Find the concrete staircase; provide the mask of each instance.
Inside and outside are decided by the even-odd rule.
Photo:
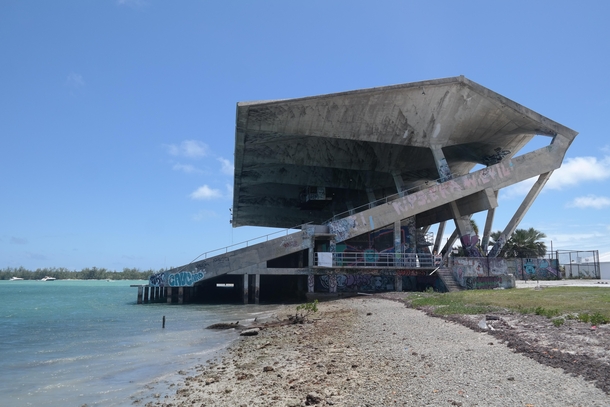
[[[463,289],[455,280],[453,275],[449,269],[439,268],[436,272],[439,276],[447,288],[448,292],[462,291]]]

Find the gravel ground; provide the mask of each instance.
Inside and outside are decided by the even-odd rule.
[[[199,368],[197,375],[186,377],[184,383],[174,386],[175,394],[146,403],[146,407],[171,406],[303,406],[310,405],[367,406],[610,406],[610,397],[592,382],[567,373],[562,369],[544,365],[506,345],[506,339],[473,330],[459,323],[429,316],[421,311],[408,308],[402,303],[375,296],[344,299],[320,304],[320,311],[311,318],[311,323],[271,327],[261,330],[258,336],[242,337],[223,355]]]

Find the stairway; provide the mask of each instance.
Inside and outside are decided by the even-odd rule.
[[[447,288],[448,292],[462,291],[464,288],[459,285],[456,281],[453,275],[449,269],[443,268],[438,268],[437,272],[439,276]]]

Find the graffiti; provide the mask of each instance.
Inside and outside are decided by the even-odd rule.
[[[340,242],[345,240],[349,238],[350,231],[356,227],[356,223],[354,217],[347,217],[349,218],[340,219],[329,223],[329,227],[330,233],[335,234],[335,242]]]
[[[499,287],[501,282],[501,278],[496,276],[489,277],[465,277],[465,287],[468,289],[491,289]]]
[[[149,277],[149,286],[156,287],[164,287],[165,276],[165,272],[160,272],[162,273],[156,273]]]
[[[441,181],[445,181],[451,179],[451,171],[445,159],[442,159],[439,163],[438,170]]]
[[[362,291],[390,291],[394,289],[395,278],[392,276],[352,274],[338,274],[330,276],[329,275],[317,276],[320,286],[325,290],[332,290],[334,284],[337,284],[334,287],[335,291],[345,292]]]
[[[490,251],[488,255],[488,257],[497,257],[499,253],[506,243],[506,236],[503,234],[501,234],[496,242]]]
[[[468,257],[482,257],[481,252],[478,246],[479,241],[479,237],[474,234],[469,235],[463,235],[460,239],[463,247]]]
[[[540,279],[544,280],[551,279],[556,279],[560,278],[558,268],[558,262],[554,259],[538,259],[533,258],[529,259],[523,259],[520,267],[517,266],[514,273],[515,278],[522,279]]]
[[[338,292],[337,291],[338,286],[337,275],[328,275],[328,284],[329,292],[334,293]]]
[[[428,274],[428,271],[424,270],[410,269],[404,269],[402,270],[396,270],[395,274],[401,276],[424,276]]]
[[[511,150],[504,150],[503,151],[501,147],[499,147],[494,150],[495,152],[494,154],[484,157],[483,158],[483,163],[488,166],[490,166],[498,163],[502,161],[505,157],[511,153]]]
[[[315,278],[313,274],[309,274],[311,275],[308,275],[308,292],[312,293],[315,289]]]
[[[174,274],[170,274],[168,278],[168,285],[172,287],[187,286],[192,286],[198,281],[202,280],[205,275],[205,271],[199,271],[194,273],[190,271],[184,271]]]
[[[296,247],[298,246],[298,242],[290,235],[282,239],[281,244],[280,242],[281,247],[286,248],[291,248]]]

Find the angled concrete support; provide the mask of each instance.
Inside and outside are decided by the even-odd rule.
[[[441,252],[444,253],[443,256],[443,264],[446,264],[447,259],[451,253],[451,252],[453,245],[457,239],[459,233],[457,229],[456,228],[449,238],[447,242],[443,248]]]
[[[532,187],[522,203],[513,216],[500,236],[498,240],[490,251],[488,257],[497,257],[506,242],[514,232],[517,227],[548,180],[553,172],[551,171],[540,175],[536,182]]]
[[[394,173],[393,172],[392,176],[398,193],[400,197],[403,197],[404,195],[403,191],[405,190],[404,182],[400,174]]]
[[[437,231],[437,233],[434,246],[433,247],[433,253],[439,253],[439,249],[442,242],[442,239],[444,232],[446,222],[442,221],[441,223],[440,221]]]
[[[495,214],[495,207],[488,210],[484,229],[483,234],[481,246],[484,254],[487,254],[488,250],[489,241],[492,227],[493,227],[493,221]],[[497,202],[498,191],[494,191],[494,195]]]
[[[438,171],[441,182],[444,182],[448,180],[452,179],[452,174],[446,159],[442,150],[441,146],[436,145],[432,145],[431,150],[434,157],[436,166]]]
[[[481,257],[481,254],[477,246],[479,241],[478,236],[473,229],[470,219],[471,219],[471,215],[461,216],[457,205],[454,200],[450,205],[455,217],[454,221],[459,234],[461,243],[466,255],[469,257]]]

